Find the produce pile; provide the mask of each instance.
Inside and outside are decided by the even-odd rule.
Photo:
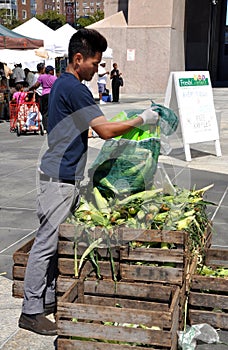
[[[201,266],[199,263],[197,270],[197,274],[200,275],[209,277],[213,277],[228,278],[228,268],[222,266],[220,267],[213,268],[209,266],[207,266],[203,264]]]
[[[206,210],[206,205],[213,203],[206,202],[203,198],[203,194],[214,185],[211,185],[204,188],[190,190],[176,187],[173,194],[164,193],[163,189],[153,189],[140,192],[121,199],[114,197],[103,197],[96,186],[92,189],[87,187],[87,192],[82,195],[79,207],[70,218],[66,221],[76,226],[75,243],[78,243],[82,234],[87,236],[88,248],[81,258],[79,269],[82,265],[83,261],[89,255],[91,259],[91,252],[102,244],[102,237],[95,241],[92,234],[97,227],[102,228],[102,233],[105,233],[107,238],[105,243],[110,242],[118,231],[118,228],[146,229],[165,230],[177,230],[189,232],[190,236],[191,245],[190,249],[193,253],[203,249],[202,244],[202,239],[206,229],[210,224]],[[161,243],[161,248],[165,248],[169,249],[176,248],[171,244],[165,243]],[[153,242],[142,243],[141,241],[140,246],[146,248],[153,247]],[[132,248],[139,246],[139,242],[129,241]],[[76,276],[78,272],[78,268],[76,268]]]
[[[165,194],[162,188],[143,191],[129,196],[122,199],[114,198],[106,198],[102,196],[98,188],[94,187],[92,193],[88,191],[91,194],[82,195],[79,207],[74,213],[72,217],[67,219],[67,222],[80,227],[84,230],[92,230],[97,226],[101,227],[108,232],[112,232],[115,227],[126,227],[136,229],[176,230],[185,230],[191,234],[193,246],[197,246],[201,241],[202,236],[209,221],[206,211],[206,204],[214,204],[203,200],[203,194],[214,185],[211,185],[204,188],[196,190],[190,190],[182,188],[175,188],[175,194]]]

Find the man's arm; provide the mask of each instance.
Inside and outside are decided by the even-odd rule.
[[[155,125],[157,122],[159,118],[159,114],[156,112],[151,108],[145,110],[142,114],[137,117],[133,119],[130,119],[126,121],[115,122],[111,122],[106,119],[105,116],[101,116],[94,119],[90,122],[90,125],[93,129],[101,138],[106,140],[114,137],[122,135],[126,133],[135,127],[137,127],[143,124],[150,124]]]
[[[126,133],[135,127],[139,126],[143,124],[143,119],[140,117],[130,120],[118,122],[110,122],[103,116],[101,116],[96,118],[91,121],[90,125],[95,132],[103,139],[109,139]]]
[[[40,82],[36,81],[36,83],[29,88],[29,92],[30,91],[37,89],[41,84]]]

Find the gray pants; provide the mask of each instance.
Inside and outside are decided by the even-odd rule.
[[[28,314],[33,314],[42,313],[45,305],[56,301],[55,288],[57,273],[57,257],[58,231],[59,225],[65,221],[65,220],[76,207],[79,201],[79,181],[74,185],[63,183],[40,181],[40,190],[37,197],[37,214],[40,220],[40,226],[37,232],[35,240],[29,255],[24,282],[24,297],[22,309],[22,312]]]

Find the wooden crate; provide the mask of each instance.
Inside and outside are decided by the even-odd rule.
[[[211,277],[203,276],[195,274],[193,275],[189,297],[188,310],[188,317],[190,325],[201,323],[208,323],[213,327],[228,330],[228,278]],[[206,264],[212,268],[223,267],[228,267],[228,249],[214,249],[210,248],[206,255]]]
[[[13,279],[12,292],[12,296],[16,298],[23,298],[24,290],[24,279],[26,267],[30,251],[34,241],[34,238],[28,242],[18,249],[13,255],[13,259],[14,263],[13,268]],[[75,280],[71,277],[67,277],[59,275],[57,279],[57,287],[56,285],[57,297],[58,297],[62,296]]]
[[[122,280],[167,283],[182,286],[189,278],[189,273],[193,270],[191,266],[193,263],[195,266],[195,261],[190,249],[191,244],[189,234],[184,231],[169,231],[147,230],[134,230],[124,228],[122,231],[122,241],[126,243],[125,247],[122,247],[120,254],[120,276]],[[166,243],[173,244],[175,248],[173,249],[163,249],[159,247],[151,248],[145,248],[141,247],[131,248],[128,243],[134,241],[144,243],[148,242],[161,243]],[[206,250],[210,246],[211,236],[211,230],[207,229],[205,233],[203,245]]]
[[[13,278],[12,293],[13,297],[18,298],[23,298],[23,291],[24,279],[25,271],[30,251],[34,241],[34,238],[33,238],[16,251],[13,255],[13,262],[14,260],[13,269]]]
[[[113,242],[112,240],[108,243],[106,243],[106,236],[101,229],[97,229],[93,232],[91,232],[92,240],[96,240],[98,238],[103,238],[104,239],[102,243],[103,247],[97,249],[98,263],[99,268],[100,272],[100,277],[103,279],[114,279],[114,274],[117,279],[119,274],[120,247],[117,245],[117,241]],[[61,224],[59,230],[58,255],[58,266],[59,272],[61,276],[75,276],[75,262],[74,264],[75,256],[75,243],[76,227],[71,224]],[[81,278],[92,277],[97,278],[97,271],[94,265],[91,260],[87,257],[83,264],[82,268],[79,272],[79,276],[77,276]],[[86,234],[82,234],[78,237],[77,250],[77,257],[78,255],[77,264],[79,265],[80,258],[88,246]],[[113,265],[111,262],[110,255],[110,251],[113,259]],[[118,238],[118,234],[114,237]]]
[[[177,346],[177,338],[179,307],[179,300],[180,290],[178,286],[166,286],[155,283],[146,284],[144,283],[116,282],[109,280],[102,280],[98,281],[90,280],[77,280],[63,296],[58,300],[57,315],[57,320],[58,334],[57,345],[59,350],[70,350],[79,348],[83,350],[92,350],[96,349],[103,350],[126,350],[130,348],[140,350],[144,349],[141,344],[145,344],[151,349],[158,348],[176,350]],[[133,328],[126,325],[132,324],[141,325],[141,327]],[[152,326],[157,328],[147,329]],[[76,323],[71,319],[77,319]],[[130,342],[132,346],[128,347]],[[109,325],[105,324],[109,321]]]

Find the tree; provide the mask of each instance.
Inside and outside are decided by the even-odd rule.
[[[54,30],[58,29],[59,28],[66,23],[66,19],[64,15],[61,15],[59,14],[55,11],[48,11],[41,15],[36,15],[35,17],[49,27]]]
[[[99,10],[92,15],[91,14],[87,16],[81,17],[77,20],[77,27],[85,27],[101,20],[104,19],[104,12]]]
[[[0,9],[0,24],[4,25],[7,28],[11,30],[20,25],[24,22],[17,20],[15,16],[12,16],[12,18],[8,17],[7,16],[7,11],[9,10],[2,8],[4,9]]]

